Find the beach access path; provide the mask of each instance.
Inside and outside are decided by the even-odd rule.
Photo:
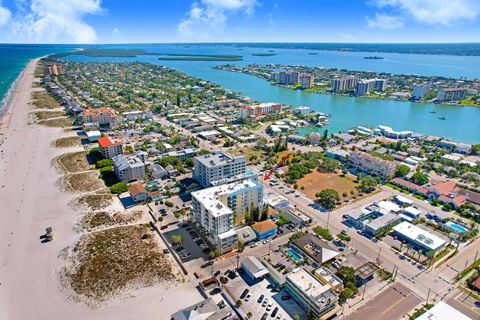
[[[74,244],[80,235],[73,230],[79,214],[68,204],[76,195],[60,191],[58,180],[61,175],[52,164],[52,159],[65,152],[82,150],[81,147],[69,149],[56,149],[50,144],[57,138],[73,134],[59,128],[51,128],[35,124],[29,124],[30,103],[36,60],[32,60],[21,74],[7,112],[2,119],[0,130],[0,320],[59,319],[169,319],[172,312],[203,300],[191,281],[166,288],[161,285],[137,290],[130,296],[113,300],[103,305],[93,308],[69,298],[69,292],[61,286],[59,274],[62,266],[61,252],[64,248]],[[40,237],[48,226],[54,227],[55,240],[42,244]]]

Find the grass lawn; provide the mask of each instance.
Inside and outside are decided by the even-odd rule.
[[[300,190],[303,185],[304,189],[302,191],[307,197],[313,200],[315,199],[315,194],[320,191],[324,189],[333,189],[337,191],[342,199],[342,193],[344,192],[348,193],[346,199],[350,199],[354,196],[350,194],[352,190],[356,192],[355,186],[358,185],[354,182],[354,178],[349,176],[342,177],[341,175],[332,173],[321,173],[316,170],[309,174],[308,174],[297,182]]]

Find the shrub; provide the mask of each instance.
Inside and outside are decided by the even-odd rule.
[[[110,191],[115,194],[120,194],[124,192],[128,191],[128,185],[123,182],[120,182],[116,183],[110,187]]]

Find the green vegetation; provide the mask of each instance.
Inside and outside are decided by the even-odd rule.
[[[360,175],[359,175],[358,179],[360,183],[357,187],[358,190],[362,192],[369,193],[373,192],[376,188],[377,186],[380,182],[378,178],[368,175],[364,177]]]
[[[123,182],[118,182],[110,187],[110,191],[114,194],[120,194],[124,192],[128,191],[128,185]]]
[[[410,320],[412,320],[416,319],[425,313],[429,310],[435,305],[433,304],[426,304],[426,305],[421,308],[422,309],[415,310],[415,312],[411,315],[409,317]]]
[[[343,281],[344,286],[344,290],[340,296],[340,302],[344,302],[353,295],[358,293],[358,289],[355,284],[355,278],[356,280],[355,271],[352,267],[346,266],[341,266],[341,267],[337,269],[336,275]]]
[[[173,235],[171,239],[172,239],[172,241],[173,245],[177,245],[181,244],[182,240],[182,236],[180,235]]]
[[[339,239],[345,242],[349,242],[351,241],[351,237],[347,235],[340,233],[337,236]]]
[[[277,54],[273,53],[252,53],[252,56],[258,56],[263,57],[274,56]]]
[[[298,231],[296,232],[289,237],[289,241],[292,242],[293,242],[298,239],[306,235],[307,233],[302,231]]]
[[[113,166],[114,163],[113,160],[109,159],[101,159],[96,162],[96,168],[101,169],[99,168],[109,167]]]
[[[396,168],[395,176],[398,177],[405,177],[410,172],[410,168],[406,165],[400,164],[401,165],[397,165]]]
[[[333,173],[337,171],[338,170],[340,165],[338,161],[332,158],[326,157],[324,157],[320,163],[317,169],[319,172],[326,173]]]
[[[327,210],[331,211],[332,210],[336,207],[336,203],[340,201],[340,197],[337,191],[333,189],[324,189],[316,194],[317,201],[321,206]]]
[[[415,174],[413,174],[411,178],[410,177],[411,182],[421,186],[429,182],[429,178],[427,174],[422,172],[423,171],[418,170]]]
[[[329,230],[325,228],[318,226],[317,226],[313,228],[313,230],[316,234],[320,235],[323,239],[329,241],[333,240],[333,236]]]
[[[290,222],[290,220],[285,216],[281,214],[280,214],[279,218],[276,223],[278,227],[279,226],[282,226]]]

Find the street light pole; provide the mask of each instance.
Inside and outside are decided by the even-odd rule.
[[[329,229],[329,223],[330,215],[330,211],[328,211],[327,220],[327,224],[326,227],[328,231]]]

